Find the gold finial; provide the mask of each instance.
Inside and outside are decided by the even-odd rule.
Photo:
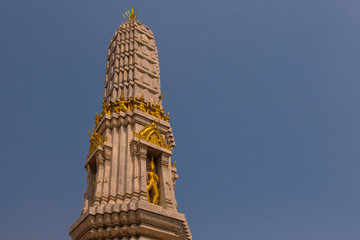
[[[125,12],[125,16],[123,13],[123,17],[128,21],[135,21],[138,15],[137,12],[137,10],[132,7],[131,12],[129,10]]]

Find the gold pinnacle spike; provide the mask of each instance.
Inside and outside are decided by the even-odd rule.
[[[138,15],[137,10],[132,7],[131,12],[129,10],[125,12],[125,16],[123,13],[123,17],[128,21],[135,21]]]

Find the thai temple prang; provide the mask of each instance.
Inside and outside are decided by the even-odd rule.
[[[175,145],[173,134],[169,121],[169,113],[165,114],[162,104],[162,94],[160,84],[160,76],[158,54],[152,30],[138,21],[136,14],[133,10],[126,12],[126,21],[122,23],[114,35],[109,45],[106,66],[106,72],[102,113],[95,116],[95,125],[90,136],[90,148],[85,164],[85,168],[87,172],[87,185],[84,196],[84,205],[80,216],[70,228],[69,233],[73,240],[154,240],[192,240],[191,234],[185,216],[177,211],[177,203],[175,197],[175,182],[178,177],[176,166],[171,160],[172,150]]]

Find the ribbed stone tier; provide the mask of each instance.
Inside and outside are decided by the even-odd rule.
[[[108,51],[106,67],[105,87],[104,96],[104,101],[108,103],[111,100],[118,100],[123,92],[125,98],[134,97],[140,98],[143,94],[145,101],[154,104],[158,103],[160,92],[160,75],[158,53],[153,34],[149,28],[137,21],[130,21],[122,23],[111,40]]]

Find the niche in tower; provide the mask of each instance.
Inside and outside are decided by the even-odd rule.
[[[95,196],[96,188],[96,183],[97,171],[97,167],[95,161],[90,161],[92,162],[89,162],[90,173],[89,186],[89,200],[90,204],[93,204]]]
[[[157,190],[159,195],[158,198],[157,205],[164,207],[165,207],[165,199],[164,194],[165,196],[164,189],[163,178],[161,160],[161,151],[154,149],[153,149],[149,147],[147,153],[147,160],[146,162],[148,175],[147,173],[147,186],[149,186],[149,176],[151,179],[149,172],[151,172],[151,162],[153,159],[154,167],[153,174],[155,177],[155,173],[159,181],[157,184]],[[149,193],[150,201],[152,204],[155,196],[155,192],[152,188]]]

